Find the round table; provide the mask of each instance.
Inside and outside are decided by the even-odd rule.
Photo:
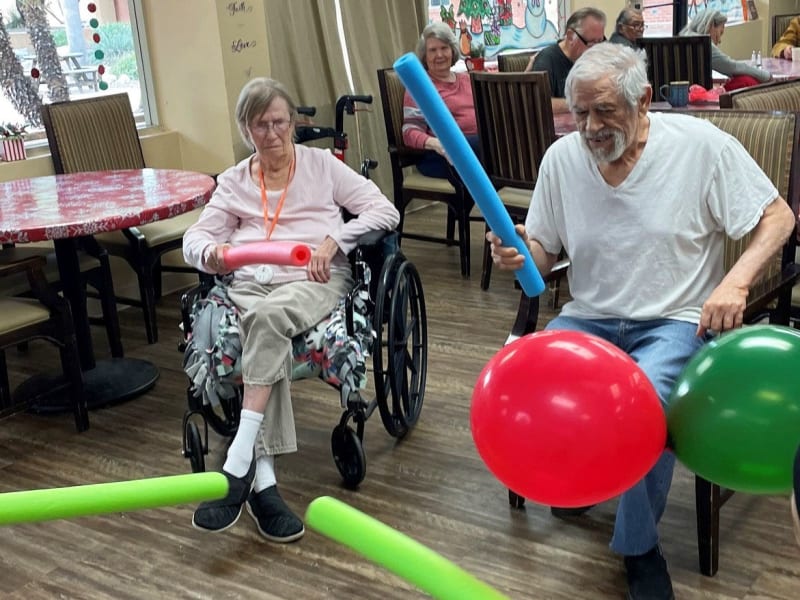
[[[121,357],[98,361],[94,357],[86,303],[86,292],[81,280],[78,252],[78,241],[97,233],[127,228],[175,216],[202,206],[208,201],[215,186],[213,178],[204,174],[188,171],[146,168],[142,169],[87,172],[30,178],[0,183],[0,243],[20,244],[53,239],[64,296],[70,301],[83,372],[88,407],[94,408],[129,399],[150,389],[158,378],[158,368],[149,361]],[[32,410],[40,412],[71,410],[69,402],[58,394],[49,393],[55,389],[52,379],[38,377],[23,383],[14,394],[28,399]]]

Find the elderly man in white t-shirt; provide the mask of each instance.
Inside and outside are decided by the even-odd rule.
[[[769,259],[780,249],[794,228],[795,218],[789,206],[738,141],[704,120],[681,114],[647,112],[652,96],[642,53],[620,44],[601,44],[587,50],[570,71],[566,84],[566,99],[579,131],[555,142],[544,157],[524,228],[517,226],[540,271],[548,274],[562,248],[570,258],[569,285],[572,299],[547,328],[577,330],[598,335],[629,353],[651,380],[663,403],[685,363],[707,338],[709,331],[719,332],[741,326],[748,292]],[[673,453],[664,452],[655,467],[620,500],[610,549],[624,556],[630,598],[674,598],[671,582],[659,545],[657,525],[665,507],[675,461]],[[723,250],[726,236],[737,239],[752,231],[754,235],[748,247],[730,271],[723,273]],[[490,232],[494,259],[501,268],[518,269],[525,259]],[[576,514],[585,509],[552,509],[554,516]]]

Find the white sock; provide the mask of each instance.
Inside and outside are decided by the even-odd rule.
[[[264,455],[259,457],[256,463],[256,470],[254,488],[256,493],[263,491],[263,490],[276,484],[276,475],[274,465],[274,456]]]
[[[256,438],[263,418],[262,414],[242,408],[238,429],[227,455],[223,468],[227,472],[236,477],[242,477],[247,474],[253,458],[253,450]]]

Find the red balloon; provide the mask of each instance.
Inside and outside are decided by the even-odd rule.
[[[599,337],[574,331],[550,330],[527,335],[503,347],[487,364],[479,376],[472,396],[471,430],[479,454],[491,472],[511,490],[524,497],[542,504],[567,508],[596,504],[618,495],[632,487],[654,466],[666,445],[666,417],[655,390],[645,374],[625,352]]]

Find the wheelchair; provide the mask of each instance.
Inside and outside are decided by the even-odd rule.
[[[413,429],[420,415],[424,397],[427,369],[427,319],[424,295],[418,270],[399,250],[399,233],[378,231],[364,234],[349,256],[354,286],[344,299],[344,319],[348,338],[357,338],[357,323],[365,320],[369,335],[361,336],[363,353],[372,359],[374,398],[363,398],[363,386],[342,385],[325,377],[323,368],[310,372],[306,369],[294,369],[308,375],[317,375],[339,391],[343,411],[331,434],[331,450],[334,462],[346,487],[355,489],[366,476],[366,458],[363,441],[366,421],[377,408],[385,429],[393,438],[402,439]],[[209,427],[222,437],[232,437],[237,430],[242,398],[242,385],[231,386],[235,393],[219,397],[216,404],[204,401],[203,395],[197,393],[197,387],[191,380],[187,390],[188,409],[183,418],[182,453],[190,462],[193,473],[205,471],[205,457],[208,453]],[[185,353],[192,339],[193,309],[206,298],[218,281],[208,275],[202,275],[200,284],[184,293],[181,298],[181,307],[183,338],[178,348]],[[347,96],[337,102],[336,130],[319,128],[297,137],[307,140],[335,135],[334,140],[340,151],[347,147],[346,135],[341,133],[341,112],[352,114],[354,101],[371,102],[371,97]],[[302,351],[310,339],[306,332],[293,338],[293,353],[296,361],[298,352],[306,356],[316,354]],[[362,164],[362,174],[366,175],[377,163],[366,158]],[[313,109],[301,109],[301,114],[313,114]]]

